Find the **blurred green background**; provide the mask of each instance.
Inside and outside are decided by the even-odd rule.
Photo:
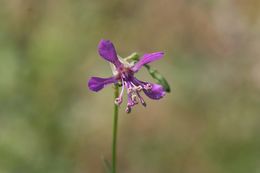
[[[129,115],[124,112],[125,104],[120,109],[118,149],[118,171],[122,173],[260,173],[260,0],[201,0],[195,1],[183,0],[130,0],[126,1],[114,0],[107,1],[95,0],[0,0],[0,173],[103,173],[102,156],[110,160],[111,152],[112,119],[113,107],[113,89],[109,86],[97,94],[88,90],[86,83],[90,76],[107,77],[111,75],[110,67],[97,53],[97,44],[101,38],[113,40],[119,54],[124,57],[135,51],[141,54],[163,50],[166,54],[163,60],[151,64],[167,78],[173,91],[160,101],[147,100],[147,109],[137,105]],[[153,81],[144,68],[137,76],[142,80]]]

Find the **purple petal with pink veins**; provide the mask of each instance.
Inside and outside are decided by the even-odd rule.
[[[157,84],[151,84],[152,86],[153,87],[149,90],[143,90],[146,95],[150,98],[156,100],[163,98],[163,97],[166,93],[164,89],[161,85]]]
[[[93,77],[92,76],[88,82],[88,86],[90,90],[97,92],[102,89],[107,85],[112,83],[116,83],[117,81],[115,77],[105,78]]]
[[[121,63],[118,58],[117,55],[115,48],[112,42],[108,40],[101,40],[99,43],[98,47],[98,51],[101,57],[102,57],[106,60],[112,63],[117,67],[118,67],[122,64]]]
[[[140,68],[144,65],[154,61],[158,60],[162,58],[164,54],[163,52],[156,52],[154,53],[148,54],[144,54],[142,58],[132,67],[132,71],[136,72],[139,71]]]

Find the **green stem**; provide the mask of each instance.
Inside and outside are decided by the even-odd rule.
[[[117,128],[118,120],[118,105],[114,104],[114,113],[113,130],[113,134],[112,151],[112,173],[116,173],[116,155],[117,139],[117,130],[118,126]],[[119,93],[119,87],[116,83],[115,87],[115,91],[114,93],[115,99],[118,97]]]

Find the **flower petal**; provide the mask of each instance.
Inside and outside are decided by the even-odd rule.
[[[90,90],[97,92],[105,87],[107,84],[116,83],[117,81],[115,77],[105,78],[93,77],[92,76],[88,82],[88,86]]]
[[[144,54],[142,58],[132,67],[132,71],[136,72],[144,65],[148,63],[152,62],[156,60],[158,60],[162,58],[164,54],[163,52],[156,52],[154,53],[148,54]]]
[[[151,90],[144,90],[144,93],[150,98],[156,100],[161,99],[165,94],[166,93],[164,89],[161,85],[157,84],[151,84],[152,86]]]
[[[99,43],[98,47],[98,51],[101,57],[102,57],[108,61],[112,63],[117,67],[118,67],[122,64],[121,63],[118,58],[117,55],[115,48],[112,42],[108,40],[101,40]]]

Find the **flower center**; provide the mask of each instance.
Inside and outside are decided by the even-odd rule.
[[[146,106],[146,104],[143,98],[141,97],[140,92],[144,90],[149,91],[152,89],[152,85],[149,83],[145,83],[138,80],[134,77],[134,73],[133,72],[130,68],[126,67],[120,67],[116,70],[118,71],[117,79],[121,81],[122,85],[122,89],[120,94],[118,98],[115,100],[115,104],[120,105],[122,102],[122,100],[124,88],[126,88],[127,92],[128,99],[126,100],[128,101],[127,105],[126,112],[129,113],[131,112],[131,108],[135,105],[139,103],[139,100],[143,106]]]

